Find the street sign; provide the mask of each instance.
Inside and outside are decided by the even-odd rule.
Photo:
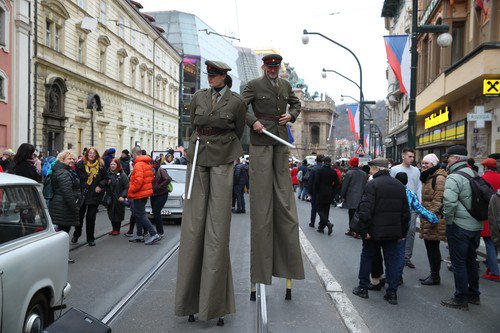
[[[366,154],[364,149],[363,145],[360,144],[357,149],[356,148],[355,154],[360,155],[364,155]]]
[[[476,105],[474,108],[475,113],[468,113],[467,116],[467,121],[470,122],[476,122],[475,127],[476,128],[484,128],[485,126],[485,122],[488,121],[492,121],[492,114],[490,113],[485,113],[484,110],[484,106],[482,105]]]
[[[483,80],[483,94],[486,96],[500,96],[500,79],[487,79]]]

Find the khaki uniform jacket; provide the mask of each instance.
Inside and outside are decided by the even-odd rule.
[[[190,117],[193,130],[190,140],[190,144],[186,154],[188,161],[193,162],[195,145],[198,136],[200,139],[197,163],[199,166],[212,167],[230,163],[244,154],[239,139],[242,137],[245,124],[246,106],[242,97],[238,94],[233,92],[227,87],[225,92],[212,111],[212,93],[211,89],[204,89],[195,93],[190,107]],[[196,130],[200,128],[211,128],[224,131],[224,133],[213,135],[199,135]]]
[[[278,121],[279,117],[286,113],[288,104],[290,107],[288,113],[292,116],[291,122],[295,122],[300,113],[301,107],[300,101],[294,93],[289,82],[281,78],[277,78],[278,88],[274,87],[269,78],[265,74],[261,77],[253,80],[248,83],[242,94],[247,105],[252,104],[253,113],[247,111],[246,122],[251,129],[254,123],[258,120],[262,123],[266,130],[289,142],[288,132],[286,126],[279,126]],[[265,134],[260,134],[252,130],[250,132],[250,143],[253,145],[274,145],[279,143]],[[258,113],[267,115],[265,117],[274,116],[276,120],[262,119],[258,117]]]
[[[444,219],[438,213],[442,205],[446,179],[447,175],[446,171],[442,169],[439,169],[428,177],[426,181],[423,185],[422,198],[422,206],[431,212],[437,215],[439,219],[439,224],[433,224],[421,217],[420,232],[420,238],[422,239],[435,241],[439,240],[442,241],[446,241],[446,225]],[[433,188],[433,183],[435,184]]]

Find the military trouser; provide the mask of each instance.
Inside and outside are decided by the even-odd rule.
[[[234,167],[231,163],[214,167],[197,166],[194,178],[191,199],[184,202],[181,231],[175,305],[175,314],[180,317],[198,313],[201,320],[207,320],[235,312],[235,307],[229,248],[231,213],[231,205]],[[190,179],[191,164],[188,164],[187,180]],[[186,183],[186,196],[188,189],[188,183]]]
[[[289,151],[287,147],[282,145],[274,145],[262,146],[250,145],[250,189],[251,243],[251,283],[271,284],[272,276],[293,279],[304,279],[304,272],[299,239],[299,229],[296,205],[288,163]]]

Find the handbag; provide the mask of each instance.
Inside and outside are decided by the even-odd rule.
[[[105,207],[110,207],[112,204],[112,195],[107,193],[108,192],[106,192],[102,200],[102,205]]]

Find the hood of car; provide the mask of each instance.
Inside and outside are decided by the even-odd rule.
[[[185,190],[185,183],[172,182],[173,188],[173,190],[170,194],[169,192],[169,197],[180,197],[184,194]]]

